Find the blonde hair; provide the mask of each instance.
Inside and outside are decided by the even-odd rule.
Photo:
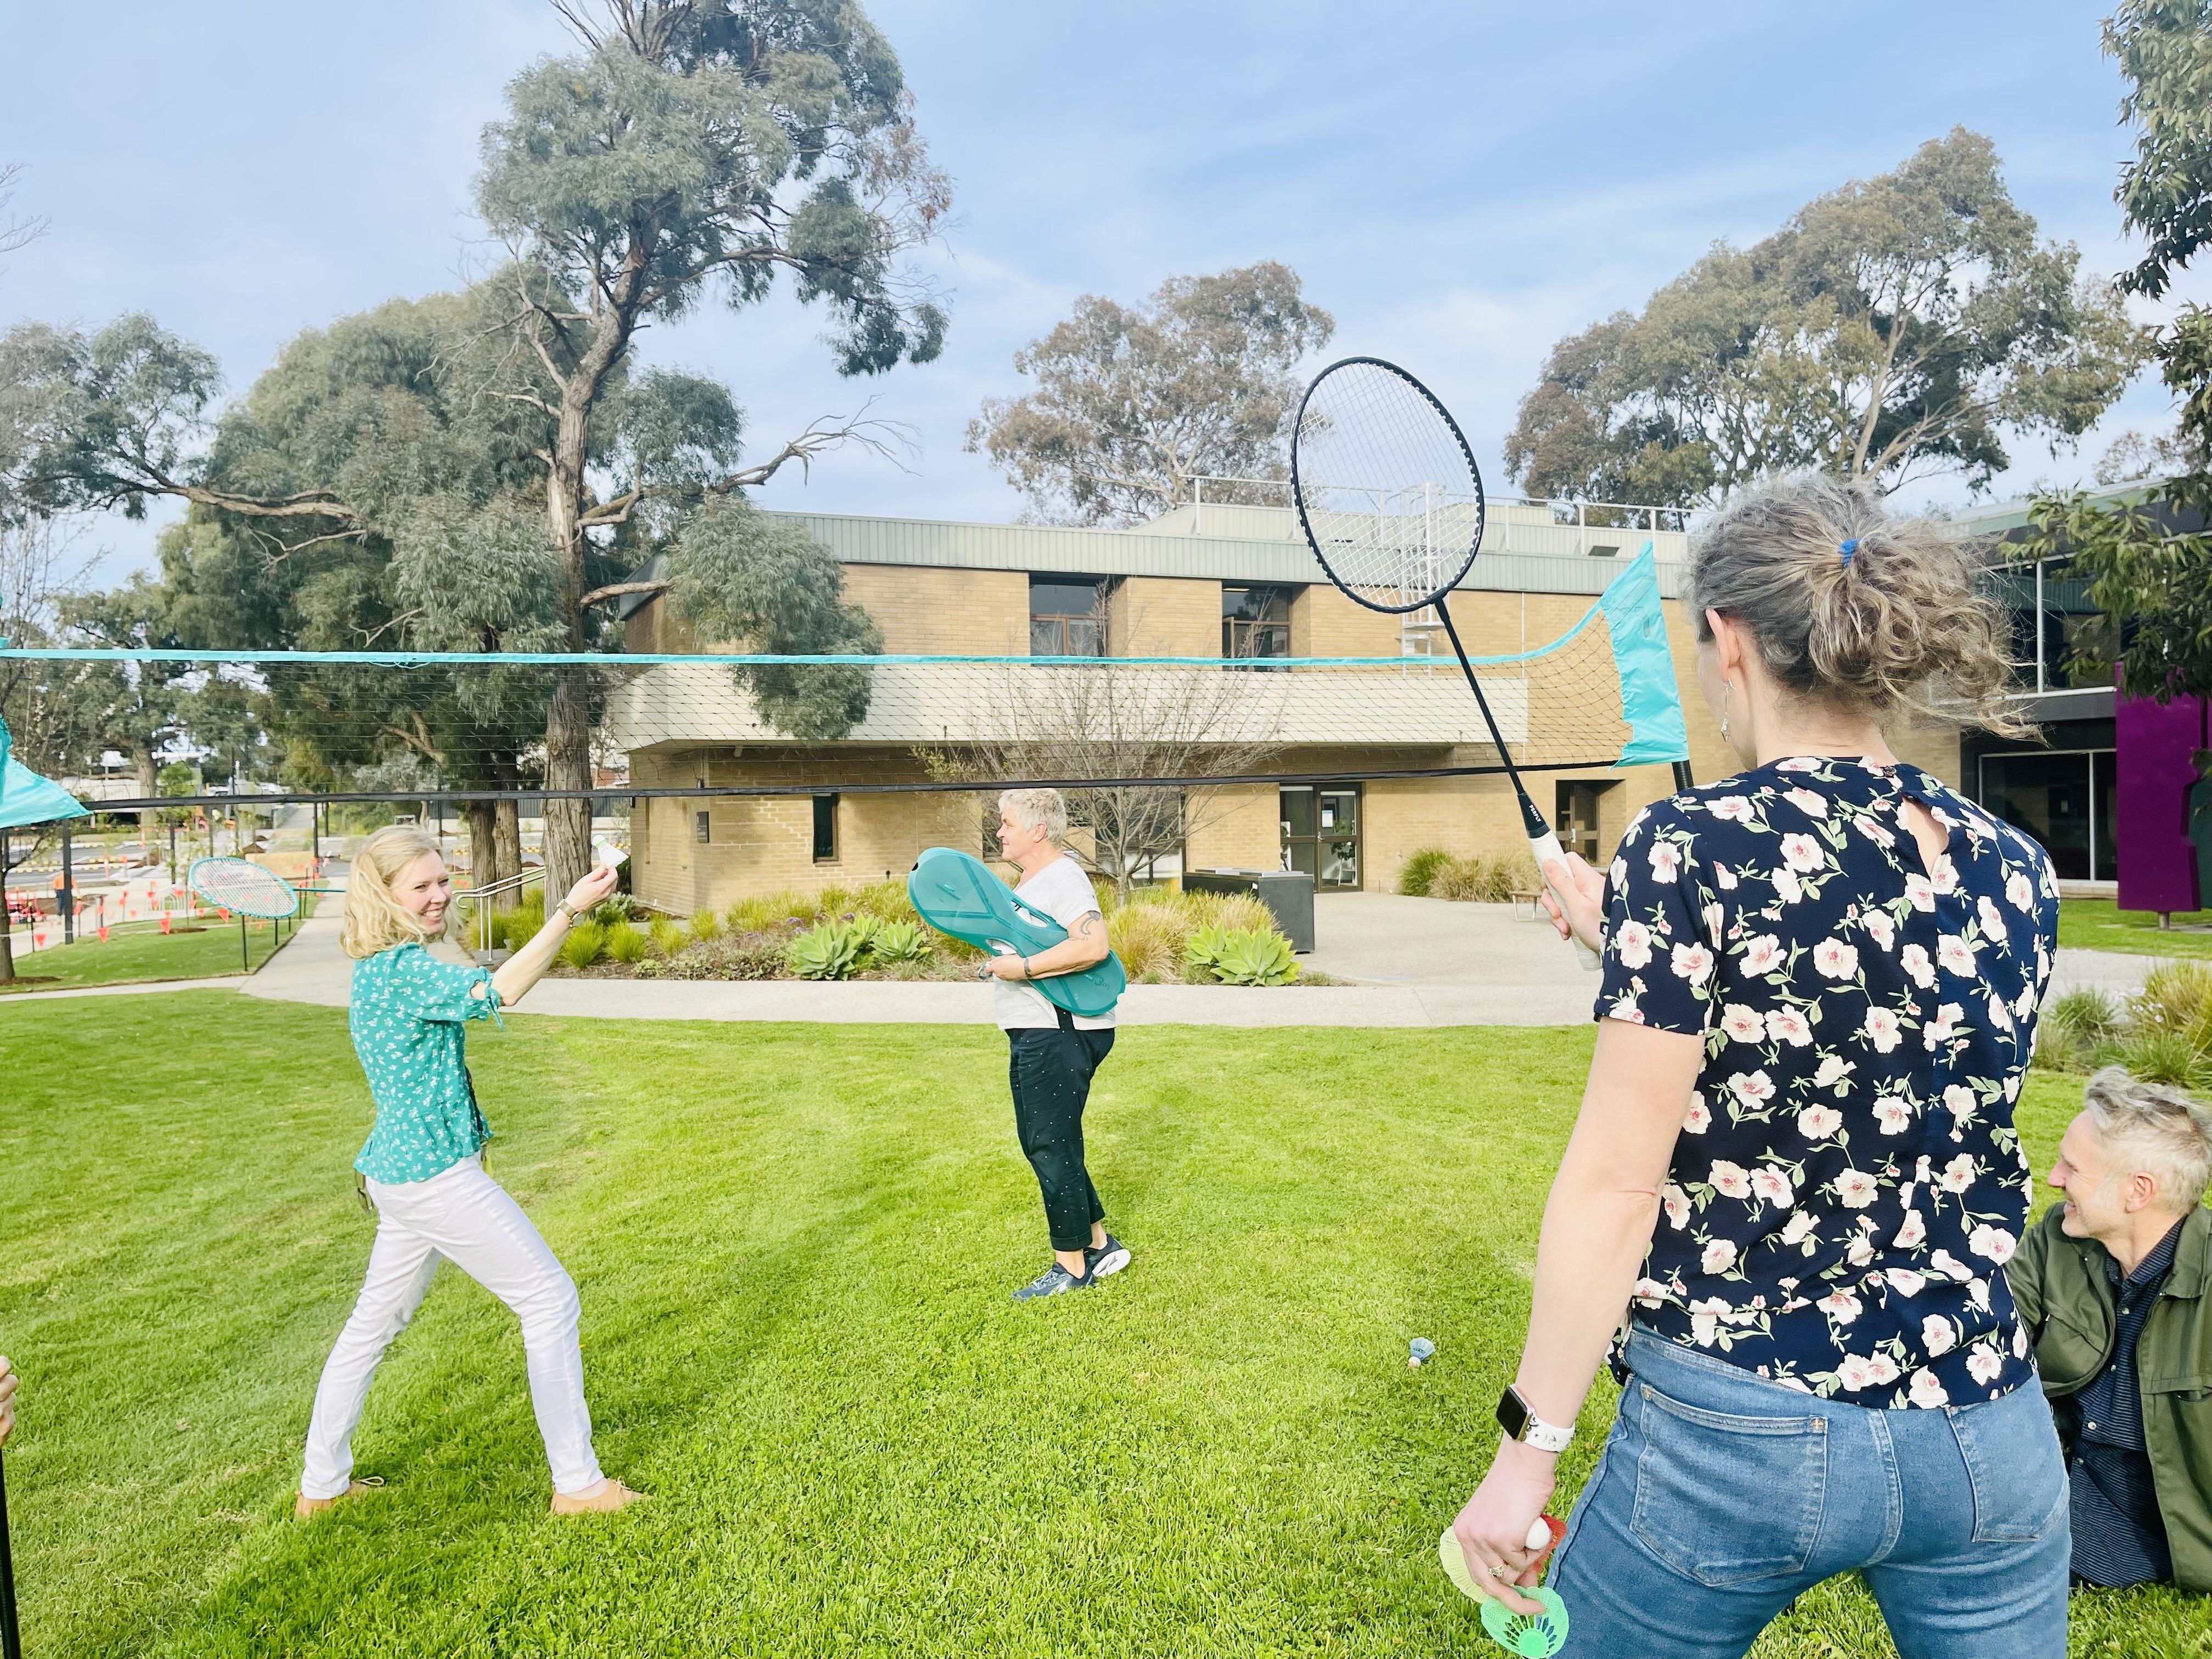
[[[1702,642],[1712,637],[1707,609],[1738,619],[1755,635],[1765,665],[1784,692],[1883,714],[1900,708],[2016,735],[2028,729],[2004,702],[2014,674],[2002,611],[1974,587],[1975,565],[1966,545],[1928,520],[1893,518],[1866,483],[1800,471],[1738,494],[1694,538],[1687,594]]]
[[[1017,823],[1028,830],[1042,826],[1049,840],[1057,846],[1065,842],[1068,828],[1068,815],[1064,798],[1059,790],[1048,788],[1017,788],[1002,791],[999,798],[1000,810],[1012,815]]]
[[[433,933],[416,915],[404,908],[392,895],[392,886],[402,872],[426,854],[440,854],[439,844],[428,835],[414,826],[392,825],[372,833],[353,858],[344,900],[341,933],[341,946],[350,958],[364,959],[404,943],[429,943],[445,937],[452,925],[455,909],[449,905],[441,926]]]
[[[2185,1215],[2196,1207],[2212,1182],[2212,1109],[2179,1087],[2142,1081],[2119,1066],[2106,1066],[2093,1075],[2087,1086],[2084,1105],[2106,1148],[2123,1155],[2120,1176],[2145,1172],[2156,1181],[2159,1201]]]

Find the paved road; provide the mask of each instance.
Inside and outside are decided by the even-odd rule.
[[[1120,1006],[1124,1024],[1403,1026],[1579,1024],[1589,1020],[1596,977],[1579,968],[1575,952],[1513,908],[1373,895],[1324,896],[1317,902],[1318,950],[1304,961],[1349,985],[1265,989],[1133,985]],[[990,1021],[989,988],[964,982],[720,982],[553,979],[543,981],[519,1005],[519,1012],[605,1018],[983,1024]],[[225,987],[259,998],[343,1007],[347,1001],[351,965],[339,948],[336,907],[303,923],[292,942],[253,977],[22,994],[0,1001]],[[2094,984],[2123,994],[2138,986],[2154,958],[2063,950],[2055,981],[2059,990]]]

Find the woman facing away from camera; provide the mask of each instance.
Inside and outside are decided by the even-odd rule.
[[[617,871],[599,866],[579,881],[537,934],[495,970],[441,961],[427,948],[447,937],[453,888],[434,841],[418,830],[396,825],[371,835],[353,861],[344,902],[342,945],[354,963],[349,1028],[376,1104],[374,1127],[356,1164],[379,1219],[362,1292],[327,1362],[315,1397],[295,1514],[307,1520],[370,1483],[352,1480],[351,1439],[378,1362],[419,1306],[441,1258],[450,1261],[507,1304],[520,1320],[532,1400],[551,1471],[555,1515],[616,1510],[642,1496],[603,1474],[593,1453],[579,1341],[579,1300],[573,1283],[527,1216],[484,1170],[482,1149],[490,1136],[464,1060],[465,1022],[498,1017],[544,975],[574,921],[613,890]]]
[[[2066,1650],[2068,1528],[2062,1455],[2002,1270],[2026,1229],[2031,1180],[2012,1119],[2056,943],[2057,888],[2045,852],[1887,747],[1884,719],[1917,709],[1956,708],[2000,728],[2007,671],[1996,613],[1972,592],[1968,558],[1933,526],[1891,519],[1863,488],[1808,474],[1739,497],[1697,539],[1689,578],[1703,692],[1747,770],[1653,804],[1629,827],[1608,872],[1555,868],[1554,921],[1603,953],[1596,1046],[1582,1108],[1545,1211],[1526,1350],[1498,1413],[1508,1435],[1454,1528],[1474,1576],[1521,1612],[1541,1555],[1524,1547],[1598,1364],[1609,1352],[1623,1389],[1609,1439],[1575,1508],[1551,1582],[1568,1608],[1576,1652],[1660,1659],[1735,1659],[1796,1596],[1832,1575],[1862,1571],[1905,1659],[2060,1659]]]

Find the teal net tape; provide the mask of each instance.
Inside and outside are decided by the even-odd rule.
[[[1605,616],[1621,690],[1624,717],[1634,734],[1616,764],[1622,766],[1688,759],[1686,721],[1669,647],[1656,577],[1653,544],[1647,540],[1641,553],[1601,594],[1598,605]]]

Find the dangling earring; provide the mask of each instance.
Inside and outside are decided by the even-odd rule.
[[[1723,705],[1719,718],[1719,730],[1724,742],[1729,740],[1729,712],[1732,687],[1724,681]]]

